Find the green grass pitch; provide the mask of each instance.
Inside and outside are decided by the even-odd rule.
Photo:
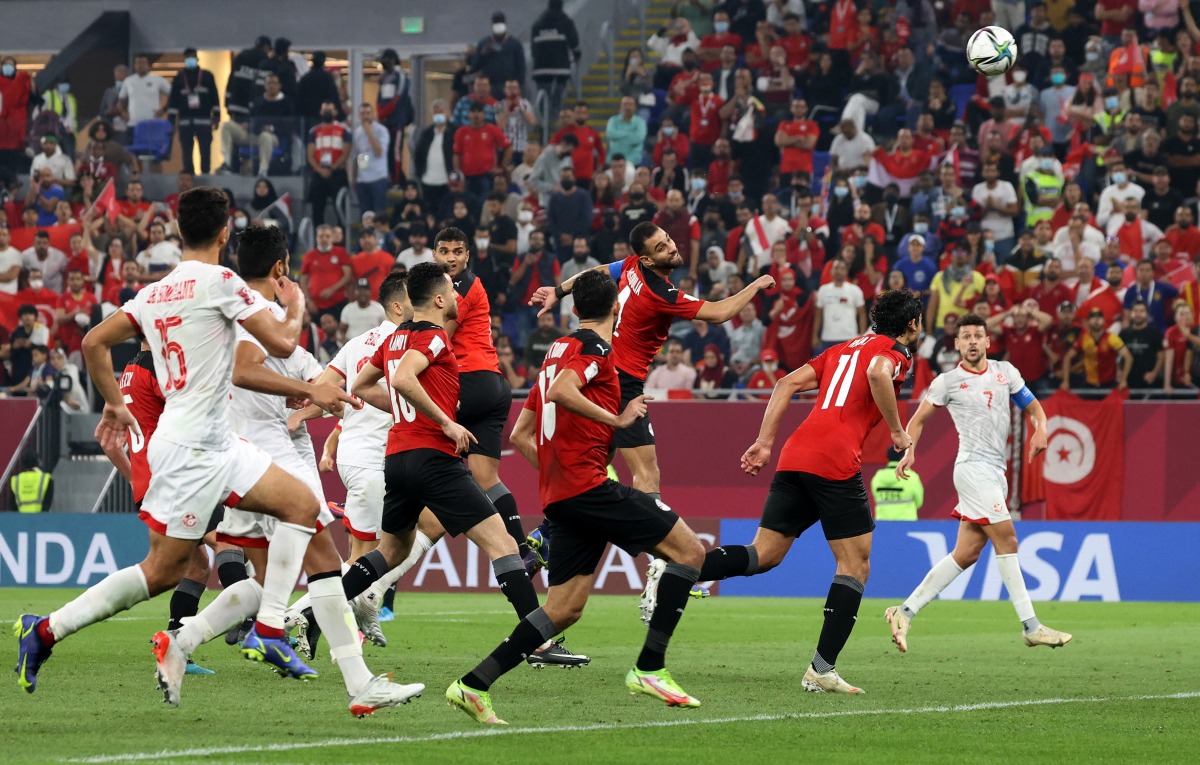
[[[638,763],[909,762],[1200,762],[1200,604],[1038,603],[1039,618],[1076,636],[1064,649],[1026,648],[1008,602],[934,602],[914,623],[907,656],[892,648],[880,600],[867,600],[838,670],[868,692],[862,697],[805,694],[799,683],[821,625],[821,605],[818,601],[719,597],[690,604],[667,656],[674,677],[704,704],[697,710],[670,709],[646,696],[628,696],[622,681],[644,637],[634,597],[594,597],[581,623],[569,631],[569,647],[592,655],[592,666],[575,670],[518,668],[492,688],[497,711],[510,727],[481,727],[444,703],[443,690],[509,633],[515,619],[501,595],[400,594],[396,621],[384,625],[390,646],[364,649],[373,672],[393,671],[397,680],[426,683],[425,697],[359,721],[349,715],[341,679],[325,653],[313,664],[322,676],[309,684],[277,679],[265,667],[245,661],[220,639],[201,648],[194,658],[219,674],[185,679],[179,709],[165,708],[155,687],[149,638],[166,620],[165,596],[64,641],[41,673],[38,693],[27,697],[11,676],[0,694],[0,758],[3,762],[340,763]],[[7,623],[23,611],[45,613],[76,593],[70,590],[0,589],[0,614]],[[9,660],[15,663],[15,639],[4,633]]]

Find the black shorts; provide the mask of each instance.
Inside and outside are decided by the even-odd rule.
[[[497,512],[475,483],[464,460],[434,449],[424,448],[386,455],[384,468],[385,486],[381,530],[391,534],[400,534],[414,529],[423,508],[428,507],[451,536],[461,534]]]
[[[771,484],[760,521],[760,527],[791,537],[797,537],[819,520],[827,540],[845,539],[869,533],[875,529],[861,473],[844,480],[834,480],[799,471],[778,471]]]
[[[471,444],[468,454],[479,454],[500,460],[503,431],[508,418],[512,397],[512,390],[506,378],[498,373],[489,371],[473,371],[459,374],[460,389],[457,421],[476,437],[478,444]]]
[[[655,445],[654,430],[648,413],[628,428],[616,430],[614,434],[614,445],[620,449]],[[627,404],[635,398],[643,394],[644,390],[644,381],[618,369],[618,378],[621,392],[620,411],[624,411]]]
[[[662,508],[649,495],[614,481],[609,480],[579,495],[553,503],[545,508],[544,513],[550,524],[549,585],[562,585],[576,576],[593,574],[609,541],[634,556],[656,547],[672,530],[680,517],[671,510]]]

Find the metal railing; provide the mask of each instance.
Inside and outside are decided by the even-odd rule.
[[[133,513],[136,509],[130,484],[120,474],[114,467],[110,472],[100,492],[96,502],[90,512],[94,514],[99,513]]]
[[[614,24],[609,21],[605,21],[601,26],[599,36],[607,59],[608,79],[608,93],[610,97],[616,93],[615,65],[615,43]]]
[[[0,479],[0,511],[11,511],[16,509],[11,505],[12,497],[9,488],[11,477],[21,471],[24,455],[32,451],[37,454],[39,466],[46,472],[52,472],[59,459],[61,452],[62,424],[63,413],[60,406],[61,396],[57,387],[53,387],[45,397],[39,397],[38,407]]]

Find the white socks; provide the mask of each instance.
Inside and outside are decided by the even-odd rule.
[[[905,614],[911,618],[930,602],[962,573],[963,569],[957,564],[952,555],[948,555],[932,567],[918,586],[902,604],[902,608]]]
[[[257,620],[267,627],[284,630],[284,615],[289,600],[301,573],[304,556],[315,530],[290,523],[278,522],[268,548],[268,559]]]
[[[1027,591],[1025,582],[1020,568],[1017,553],[1003,555],[996,555],[996,561],[1001,577],[1017,615],[1026,630],[1036,629],[1038,625],[1031,599]]]
[[[397,566],[390,570],[368,587],[367,593],[374,596],[373,604],[382,604],[387,591],[407,572],[414,567],[423,555],[436,543],[422,532],[417,529],[412,548],[407,558]]]
[[[344,592],[341,577],[328,576],[314,581],[310,580],[308,586],[312,609],[317,622],[329,645],[331,657],[341,673],[348,693],[352,696],[357,695],[373,677],[362,657],[362,648],[358,638],[358,629]]]
[[[49,618],[50,629],[56,640],[60,640],[88,626],[104,620],[141,602],[148,600],[150,596],[146,579],[140,565],[134,565],[115,572],[51,614]]]
[[[253,579],[247,579],[238,582],[223,590],[214,601],[184,625],[177,633],[176,642],[185,655],[190,656],[198,646],[223,634],[258,611],[262,595],[262,587]]]

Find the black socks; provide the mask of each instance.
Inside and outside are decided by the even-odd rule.
[[[377,550],[373,550],[360,557],[351,564],[349,570],[343,575],[342,580],[347,600],[351,600],[369,588],[372,583],[376,581],[390,569],[382,553]]]
[[[682,615],[692,587],[698,579],[700,571],[694,568],[675,563],[667,563],[659,583],[657,593],[657,604],[650,622],[645,643],[635,665],[641,671],[655,671],[663,669],[665,665],[665,655],[670,638]]]
[[[757,550],[752,546],[744,545],[729,545],[713,549],[707,553],[697,581],[706,581],[722,580],[735,576],[750,576],[755,574],[759,571]]]
[[[509,636],[471,672],[461,678],[462,682],[470,688],[479,691],[487,691],[499,677],[516,667],[531,653],[556,634],[557,630],[543,609],[538,608],[524,617]]]
[[[523,561],[519,555],[514,554],[500,557],[492,562],[494,573],[501,590],[514,608],[519,618],[523,618],[539,608],[538,598],[531,581],[526,572]]]
[[[195,616],[198,612],[200,599],[206,588],[205,583],[185,578],[178,584],[173,593],[170,602],[170,616],[167,630],[176,630],[183,626],[183,619]]]
[[[223,588],[227,588],[238,582],[250,578],[246,570],[244,552],[240,549],[226,549],[216,554],[215,563],[219,580]]]
[[[503,483],[498,483],[484,493],[500,515],[507,531],[517,544],[519,556],[524,557],[529,551],[526,535],[523,529],[515,499]]]
[[[848,640],[854,626],[864,590],[864,584],[853,577],[842,575],[835,575],[829,591],[824,609],[824,623],[818,642],[812,664],[817,673],[824,673],[834,669],[838,656]]]

